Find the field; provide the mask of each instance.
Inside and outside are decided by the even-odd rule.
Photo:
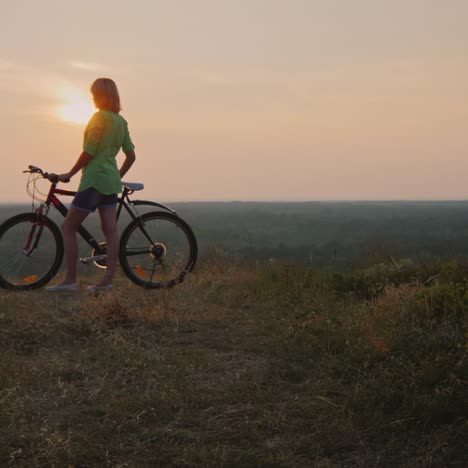
[[[394,250],[369,251],[367,256],[357,254],[374,232],[387,233],[393,222],[374,218],[392,211],[359,205],[360,216],[353,212],[356,207],[314,205],[317,211],[330,207],[324,219],[312,210],[305,218],[295,212],[305,206],[268,207],[273,211],[258,219],[266,206],[252,205],[242,208],[240,204],[209,206],[180,206],[180,213],[193,224],[203,251],[197,270],[182,284],[166,291],[143,291],[119,276],[115,292],[99,295],[51,295],[41,290],[21,294],[0,290],[0,466],[320,466],[463,466],[466,462],[466,320],[468,305],[468,264],[461,258],[464,223],[463,204],[416,208],[410,203],[399,226],[401,243],[390,244]],[[312,248],[301,262],[283,258],[282,244]],[[341,210],[357,223],[344,231],[342,219],[332,220]],[[434,232],[427,232],[429,219],[446,219]],[[327,239],[335,239],[340,247],[327,258]],[[88,268],[81,285],[91,282],[96,271]],[[311,219],[324,221],[309,227]],[[454,251],[447,239],[456,239]],[[417,231],[423,240],[418,250]],[[304,236],[294,244],[293,236]],[[333,227],[325,225],[327,215]]]
[[[315,202],[293,203],[178,203],[170,204],[193,227],[199,242],[202,254],[212,254],[214,250],[222,250],[252,262],[270,260],[292,262],[317,267],[341,271],[386,261],[390,255],[395,258],[408,258],[422,262],[443,259],[466,259],[468,250],[468,202]],[[0,222],[13,214],[30,210],[30,206],[0,206]],[[94,214],[85,224],[99,237],[98,218]],[[60,223],[61,218],[51,209],[51,217]],[[121,220],[121,227],[125,226],[127,219]],[[89,254],[86,247],[83,253]]]

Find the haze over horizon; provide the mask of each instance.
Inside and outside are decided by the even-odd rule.
[[[3,27],[0,31],[0,99],[4,107],[0,119],[3,138],[2,193],[0,203],[28,202],[23,171],[30,163],[52,172],[68,172],[80,153],[85,121],[93,114],[89,85],[99,76],[112,77],[120,89],[123,111],[136,146],[137,162],[125,179],[146,183],[140,198],[177,201],[282,200],[443,200],[468,198],[468,2],[431,0],[311,0],[175,1],[170,3],[157,0],[78,2],[20,0],[2,4]],[[76,189],[79,179],[77,175],[67,187]]]

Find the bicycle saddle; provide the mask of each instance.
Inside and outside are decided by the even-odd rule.
[[[122,185],[130,190],[135,191],[143,190],[144,186],[144,184],[140,183],[135,183],[123,182],[122,180]]]

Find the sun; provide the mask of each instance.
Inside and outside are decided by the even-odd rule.
[[[70,84],[68,84],[63,86],[58,90],[59,98],[61,102],[57,109],[57,114],[60,119],[66,122],[83,125],[87,123],[95,111],[96,110],[92,102],[91,96],[86,96],[82,90]]]

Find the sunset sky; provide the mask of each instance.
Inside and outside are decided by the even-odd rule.
[[[85,121],[93,114],[89,86],[96,77],[113,77],[120,89],[123,111],[136,146],[137,160],[125,180],[145,183],[144,198],[166,201],[187,200],[459,199],[468,199],[468,0],[136,0],[132,1],[0,0],[2,25],[0,32],[0,124],[2,139],[1,202],[27,201],[24,170],[31,163],[52,172],[67,172],[80,154]],[[78,174],[68,186],[76,189],[79,179]]]

